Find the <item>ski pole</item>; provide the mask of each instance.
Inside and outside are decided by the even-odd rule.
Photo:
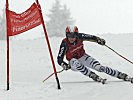
[[[133,62],[128,59],[117,52],[110,47],[106,45],[105,46],[111,50],[124,59],[132,64],[133,64]]]
[[[53,73],[51,73],[48,77],[43,80],[43,83],[53,75],[54,75],[54,71]],[[60,73],[64,71],[64,69],[61,70],[56,73]]]

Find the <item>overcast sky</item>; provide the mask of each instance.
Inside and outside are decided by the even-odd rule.
[[[80,28],[78,29],[82,32],[98,34],[103,33],[133,33],[133,0],[60,0],[61,4],[66,4],[69,9],[70,9],[71,13],[71,18],[72,16],[75,20],[76,18],[76,25]],[[23,12],[24,11],[28,8],[30,7],[30,5],[36,0],[9,0],[10,5],[9,6],[10,10],[13,10],[19,13]],[[47,19],[45,15],[45,14],[49,13],[49,10],[54,2],[56,1],[54,0],[39,0],[43,11],[44,18],[45,22]],[[6,0],[0,0],[0,12],[1,14],[1,9],[3,8],[5,4],[4,4]]]

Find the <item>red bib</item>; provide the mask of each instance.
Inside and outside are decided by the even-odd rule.
[[[78,59],[84,55],[85,51],[83,45],[83,41],[79,39],[77,39],[77,43],[74,45],[70,43],[69,42],[67,39],[63,40],[67,43],[68,49],[66,52],[66,58],[69,62],[72,58],[74,58]]]

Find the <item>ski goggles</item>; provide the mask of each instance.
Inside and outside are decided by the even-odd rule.
[[[72,32],[68,32],[66,35],[67,38],[77,38],[77,33]]]

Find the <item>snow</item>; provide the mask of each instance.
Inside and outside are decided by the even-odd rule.
[[[88,77],[84,76],[80,73],[71,71],[64,71],[58,75],[60,82],[61,86],[61,90],[58,91],[56,81],[54,76],[53,76],[43,83],[42,82],[45,78],[53,72],[52,64],[51,63],[46,42],[45,38],[39,38],[32,40],[11,40],[10,43],[10,90],[6,92],[6,41],[0,41],[0,100],[87,100],[85,99],[92,100],[132,100],[133,88],[133,84],[126,82],[120,80],[102,73],[96,72],[99,75],[103,77],[108,79],[108,83],[104,85],[93,81]],[[131,76],[133,76],[133,65],[122,59],[114,53],[107,48],[99,45],[95,43],[85,42],[84,41],[86,52],[98,60],[104,65],[110,66],[112,68],[117,69],[123,72],[125,72]],[[132,40],[133,34],[122,34],[120,35],[108,34],[106,35],[98,35],[106,40],[107,44],[124,56],[125,56],[131,60],[133,60],[132,52],[133,48],[133,42]],[[58,71],[63,69],[57,64],[56,59],[58,52],[59,47],[62,40],[62,38],[52,37],[54,38],[50,38],[51,46],[57,70]]]

